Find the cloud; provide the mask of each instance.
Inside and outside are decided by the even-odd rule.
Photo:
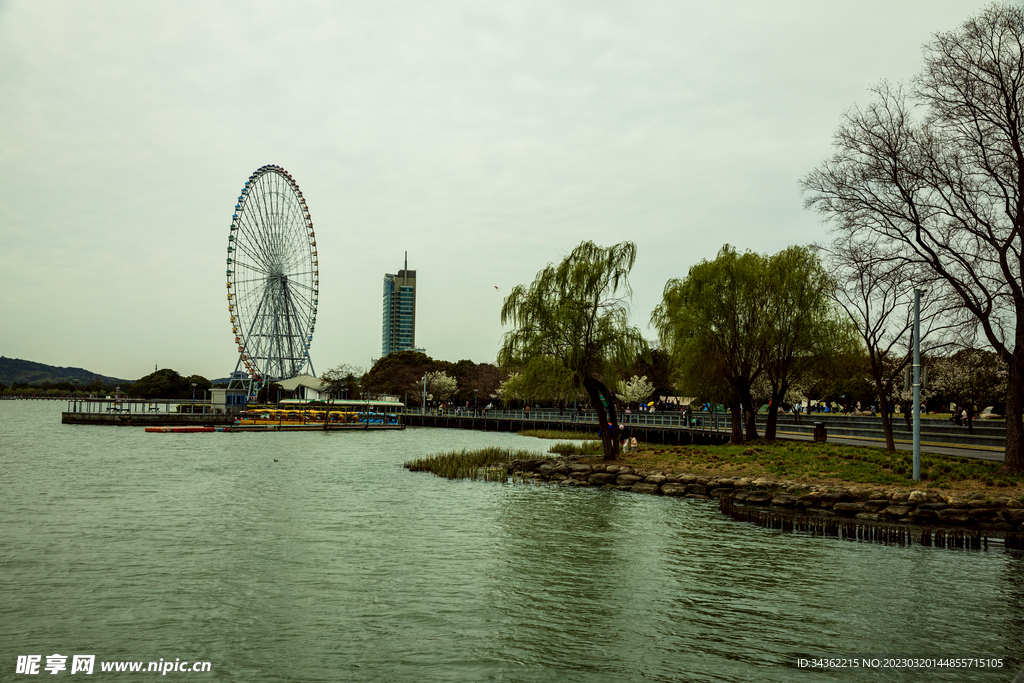
[[[666,281],[727,243],[766,252],[819,238],[821,227],[801,207],[796,180],[827,156],[837,117],[877,79],[905,79],[919,67],[920,45],[935,31],[953,28],[983,3],[942,2],[786,3],[390,3],[350,4],[60,2],[44,1],[0,3],[0,223],[1,345],[4,354],[133,378],[157,364],[187,372],[221,377],[234,367],[235,353],[224,297],[224,260],[230,215],[241,184],[260,165],[278,162],[294,174],[310,205],[320,253],[321,307],[311,354],[318,371],[343,362],[365,365],[380,352],[381,279],[399,268],[406,249],[419,281],[417,342],[437,358],[492,360],[500,339],[495,283],[506,292],[586,238],[607,244],[631,238],[640,248],[634,276],[636,321],[644,324]]]

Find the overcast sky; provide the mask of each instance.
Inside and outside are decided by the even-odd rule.
[[[161,366],[214,378],[229,374],[237,359],[225,296],[225,248],[236,197],[249,174],[264,164],[280,164],[294,176],[307,200],[317,235],[321,300],[311,354],[317,373],[343,362],[365,367],[381,353],[381,279],[402,267],[403,251],[418,274],[417,342],[435,359],[493,361],[501,339],[501,297],[587,238],[604,245],[632,239],[638,246],[632,319],[644,329],[666,282],[727,244],[767,253],[822,238],[819,218],[803,209],[797,181],[830,154],[831,135],[843,113],[881,79],[904,81],[919,70],[922,44],[935,32],[953,29],[986,3],[958,0],[810,2],[721,1],[637,2],[142,2],[0,1],[0,354],[135,379]]]

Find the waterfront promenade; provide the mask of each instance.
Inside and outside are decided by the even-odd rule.
[[[209,401],[121,399],[83,400],[68,400],[67,411],[62,413],[62,423],[69,424],[140,426],[175,425],[231,425],[231,413],[216,413]],[[527,430],[581,431],[596,432],[598,425],[596,411],[537,409],[529,413],[519,410],[479,410],[446,411],[412,408],[404,412],[403,419],[408,426],[465,429],[502,432],[516,432]],[[695,412],[688,418],[680,411],[642,412],[620,415],[620,423],[640,441],[665,444],[723,444],[731,439],[731,420],[729,414]],[[977,421],[971,435],[965,427],[957,426],[946,420],[924,418],[922,422],[922,450],[926,452],[1002,461],[1006,425],[1001,421]],[[884,447],[881,419],[877,417],[821,414],[802,415],[798,423],[792,414],[779,415],[778,439],[811,440],[815,423],[824,424],[829,442],[868,446]],[[893,424],[897,450],[909,450],[913,436],[902,418]],[[759,433],[763,434],[766,416],[758,414]],[[196,412],[178,412],[180,405]]]
[[[596,411],[588,410],[577,416],[574,411],[534,410],[528,414],[521,410],[445,411],[411,409],[406,412],[406,423],[412,426],[440,427],[497,431],[547,430],[566,431],[596,431],[598,424]],[[666,412],[640,412],[620,416],[620,423],[642,442],[672,444],[719,444],[731,439],[731,420],[729,414],[693,412],[688,423],[682,411]],[[923,452],[1002,461],[1005,427],[1001,420],[975,423],[973,435],[968,434],[966,427],[957,426],[946,420],[922,418],[922,448]],[[880,417],[819,414],[801,415],[798,423],[792,414],[779,415],[777,434],[780,439],[811,440],[816,421],[824,424],[829,442],[866,446],[885,447]],[[893,423],[897,450],[910,450],[912,435],[901,418]],[[759,435],[764,433],[766,415],[758,414]]]

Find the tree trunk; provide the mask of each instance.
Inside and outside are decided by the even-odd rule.
[[[756,412],[749,408],[744,408],[744,416],[746,436],[747,441],[753,441],[758,439],[756,423]]]
[[[608,461],[615,460],[620,451],[619,438],[619,431],[614,403],[614,399],[603,383],[593,379],[584,380],[584,388],[587,392],[596,411],[599,423],[599,431],[602,440],[603,454],[603,460]],[[601,399],[602,395],[608,405],[607,409]],[[608,424],[612,425],[610,430]]]
[[[781,400],[789,387],[781,387],[773,392],[768,409],[764,438],[770,441],[775,440],[777,432],[778,409],[781,403]]]
[[[740,409],[740,404],[736,399],[732,399],[729,404],[731,419],[731,423],[732,443],[738,445],[744,443],[742,419]]]
[[[1008,473],[1017,474],[1024,472],[1024,371],[1024,365],[1015,352],[1013,361],[1008,368],[1009,373],[1007,385],[1007,395],[1005,417],[1005,423],[1006,437],[1003,469]]]
[[[884,386],[876,378],[876,387],[879,392],[879,404],[881,412],[881,416],[887,451],[891,453],[895,452],[895,446],[892,425],[892,417],[889,411],[890,403]]]
[[[748,390],[742,396],[743,410],[746,435],[746,441],[753,441],[758,439],[756,423],[756,412],[751,395]]]
[[[777,403],[773,401],[768,410],[764,438],[770,441],[775,440],[776,436],[777,426],[778,408]]]

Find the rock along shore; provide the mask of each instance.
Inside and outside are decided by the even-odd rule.
[[[809,486],[790,481],[761,478],[706,476],[657,470],[645,470],[617,464],[587,464],[574,459],[545,459],[511,461],[506,468],[514,478],[537,479],[568,486],[595,487],[653,495],[662,495],[693,499],[717,499],[722,512],[736,519],[783,530],[801,530],[828,535],[880,541],[956,547],[986,547],[989,539],[1002,539],[1007,548],[1024,548],[1024,504],[1007,496],[986,497],[978,493],[960,496],[934,490],[897,490],[866,486],[835,487]]]

